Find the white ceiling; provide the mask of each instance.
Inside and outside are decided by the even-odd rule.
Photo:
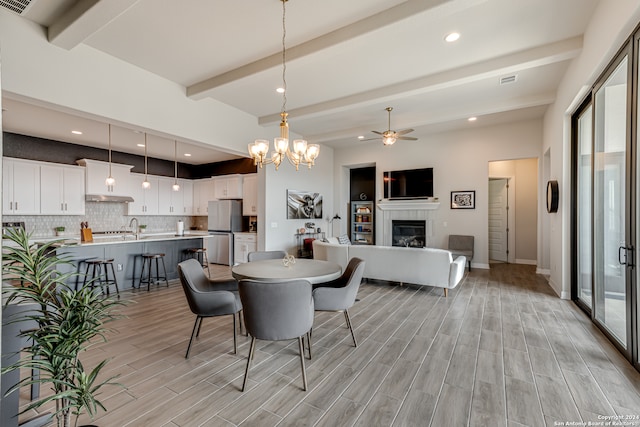
[[[338,147],[376,142],[359,142],[357,136],[373,137],[372,130],[387,130],[386,106],[393,106],[392,129],[415,128],[415,137],[445,130],[541,117],[547,105],[554,101],[556,89],[571,59],[581,51],[582,35],[598,0],[291,0],[286,3],[287,105],[291,130],[311,141]],[[282,3],[278,0],[121,0],[117,1],[35,0],[22,16],[47,28],[49,43],[68,50],[82,43],[184,86],[185,94],[195,100],[210,97],[254,116],[263,125],[278,123],[283,97],[274,91],[282,82]],[[87,117],[80,112],[57,111],[4,97],[4,130],[59,140],[105,147],[107,125],[97,117]],[[150,156],[173,159],[172,135],[154,135],[154,130],[124,126],[114,132],[114,149],[136,153],[134,146],[148,132]],[[180,150],[194,151],[191,163],[226,160],[235,156],[180,140]],[[456,43],[446,43],[443,37],[454,30],[462,35]],[[500,86],[500,77],[516,75],[516,82]],[[69,135],[70,129],[82,126],[87,130],[79,137]],[[471,115],[479,118],[474,124],[466,121]]]

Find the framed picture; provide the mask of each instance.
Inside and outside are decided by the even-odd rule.
[[[307,191],[287,190],[287,219],[322,219],[322,194]]]
[[[475,209],[475,191],[451,191],[451,209]]]

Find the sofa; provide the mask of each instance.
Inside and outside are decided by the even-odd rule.
[[[464,275],[466,259],[463,255],[454,260],[450,251],[442,249],[428,248],[414,248],[368,245],[354,245],[325,242],[316,239],[313,243],[313,258],[338,263],[344,269],[351,258],[357,257],[366,261],[365,266],[364,277],[368,279],[374,279],[428,286],[442,287],[446,298],[449,289],[455,288],[460,282]]]

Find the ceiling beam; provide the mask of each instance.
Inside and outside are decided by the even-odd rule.
[[[55,22],[48,27],[48,38],[49,42],[59,47],[69,50],[81,43],[93,34],[105,26],[138,2],[139,0],[84,0],[78,1]]]
[[[581,35],[572,38],[506,55],[458,68],[367,91],[324,102],[293,109],[288,109],[289,116],[299,119],[317,117],[341,112],[359,105],[363,106],[395,99],[401,96],[412,96],[458,86],[493,77],[498,77],[524,70],[569,60],[576,57],[582,49],[583,41]],[[258,118],[261,126],[280,122],[280,112]]]
[[[487,0],[408,0],[400,4],[318,37],[295,46],[286,49],[287,60],[295,60],[347,41],[423,12],[429,11],[440,6],[446,5],[452,8],[467,8]],[[201,99],[209,96],[209,91],[223,85],[258,73],[282,64],[282,53],[278,52],[229,71],[196,83],[187,87],[187,96],[193,99]],[[445,14],[451,11],[444,11]]]

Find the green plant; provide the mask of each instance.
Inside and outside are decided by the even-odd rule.
[[[85,410],[92,419],[99,408],[107,410],[96,397],[103,386],[113,383],[114,376],[98,381],[98,377],[108,360],[104,360],[87,373],[78,356],[93,343],[106,340],[105,334],[108,330],[104,324],[118,317],[113,311],[121,302],[105,298],[89,286],[75,290],[66,282],[77,273],[61,273],[57,268],[70,262],[55,253],[55,242],[38,245],[29,244],[30,234],[22,229],[7,230],[4,236],[11,244],[3,245],[3,275],[14,279],[17,285],[2,287],[7,303],[29,303],[40,308],[10,320],[36,322],[39,327],[20,333],[31,344],[24,350],[26,354],[15,364],[3,368],[2,372],[18,369],[34,369],[40,372],[40,377],[26,377],[10,388],[8,394],[22,387],[37,383],[46,383],[51,386],[53,393],[29,404],[23,412],[31,410],[53,401],[56,406],[55,415],[59,427],[69,427],[72,415],[77,418]]]
[[[139,229],[144,230],[147,228],[147,225],[143,224],[141,225],[139,225]]]
[[[65,231],[65,227],[63,226],[58,226],[54,228],[56,232],[63,232]]]

